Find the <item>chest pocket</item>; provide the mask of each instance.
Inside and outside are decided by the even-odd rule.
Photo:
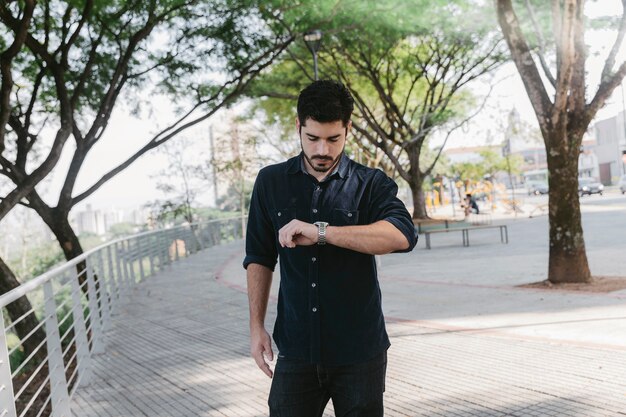
[[[296,210],[293,206],[289,208],[279,209],[275,210],[274,219],[277,231],[280,229],[292,220],[296,218]]]
[[[357,210],[333,209],[332,216],[330,224],[332,226],[345,226],[354,225],[358,224],[359,215],[359,211]]]

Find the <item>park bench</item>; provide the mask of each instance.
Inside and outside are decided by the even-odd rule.
[[[469,235],[470,230],[499,229],[501,242],[508,244],[508,229],[506,225],[468,225],[464,226],[448,227],[436,229],[427,229],[422,231],[423,236],[424,234],[427,249],[431,249],[430,235],[437,233],[462,232],[462,242],[464,247],[470,246]]]

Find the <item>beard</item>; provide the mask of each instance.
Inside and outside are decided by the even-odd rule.
[[[315,155],[310,156],[306,154],[306,153],[301,146],[304,157],[308,163],[313,169],[315,171],[324,173],[329,171],[335,167],[338,163],[344,153],[345,146],[335,159],[329,156]],[[316,163],[316,161],[323,161],[325,162],[330,161],[330,163],[321,166]]]

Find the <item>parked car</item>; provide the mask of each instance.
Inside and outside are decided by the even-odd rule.
[[[602,195],[604,188],[603,184],[592,178],[578,178],[578,190],[581,197],[585,195],[598,194]]]
[[[526,185],[528,194],[529,195],[533,194],[536,195],[548,194],[549,192],[549,186],[547,182],[541,181],[527,181]]]
[[[623,175],[620,180],[619,183],[619,187],[622,194],[625,194],[626,192],[626,175]]]

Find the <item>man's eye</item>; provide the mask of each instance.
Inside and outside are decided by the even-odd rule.
[[[332,138],[328,140],[332,143],[338,142],[339,140],[339,138]]]

